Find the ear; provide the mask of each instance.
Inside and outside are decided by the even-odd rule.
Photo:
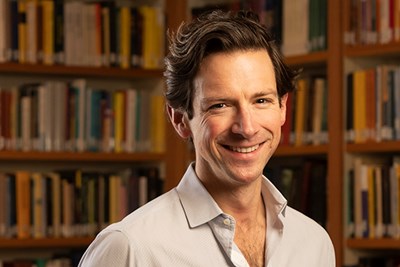
[[[281,97],[280,101],[281,117],[281,126],[285,123],[286,119],[286,110],[289,93],[287,93]]]
[[[169,105],[167,105],[167,112],[170,120],[175,129],[180,136],[185,139],[189,138],[191,136],[191,132],[190,127],[189,127],[187,118],[183,112],[173,108]]]

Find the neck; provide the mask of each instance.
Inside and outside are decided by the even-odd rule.
[[[261,192],[261,180],[257,180],[257,181],[249,185],[240,187],[233,190],[231,189],[223,191],[216,191],[214,194],[211,189],[211,191],[209,191],[222,210],[226,213],[231,215],[238,221],[254,220],[255,217],[261,210],[263,214],[265,209],[260,209],[260,207],[263,207],[263,202]]]

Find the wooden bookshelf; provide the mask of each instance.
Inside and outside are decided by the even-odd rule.
[[[138,68],[124,69],[117,67],[84,67],[76,66],[54,65],[32,64],[22,64],[9,62],[7,63],[0,63],[0,73],[6,73],[24,75],[40,75],[63,76],[72,76],[97,77],[117,79],[126,78],[124,79],[141,78],[139,79],[148,78],[162,78],[162,70],[156,69],[155,70]]]
[[[396,55],[394,56],[400,57],[400,43],[393,42],[391,43],[386,44],[366,45],[346,46],[344,51],[344,55],[347,57],[379,57],[384,56],[386,57]]]
[[[41,248],[46,248],[50,249],[57,248],[82,248],[87,247],[94,238],[92,237],[77,237],[73,238],[43,238],[31,239],[33,238],[25,239],[8,239],[4,238],[0,239],[0,249],[18,249]]]
[[[115,153],[93,152],[34,152],[6,151],[0,151],[0,161],[46,161],[50,162],[54,161],[73,162],[139,162],[158,161],[162,161],[166,159],[164,153],[151,153],[147,152],[137,153]]]
[[[370,69],[382,64],[387,64],[400,65],[400,43],[392,40],[385,44],[381,44],[379,38],[375,44],[358,44],[354,45],[342,44],[342,58],[345,59],[344,70],[342,75],[343,87],[343,92],[347,93],[346,75],[356,70]],[[374,256],[378,254],[399,255],[400,247],[400,239],[388,238],[373,239],[363,238],[345,238],[343,245],[343,251],[350,255],[349,262],[344,263],[354,262],[353,258]],[[373,156],[385,158],[390,158],[397,154],[400,154],[400,140],[394,140],[392,141],[380,141],[382,142],[369,141],[362,143],[351,143],[345,144],[343,153],[347,155],[350,159],[358,157],[369,156]],[[364,37],[368,38],[368,36],[361,36],[362,27],[354,27],[355,25],[350,23],[353,16],[360,16],[361,12],[350,5],[350,1],[342,0],[342,11],[344,24],[342,28],[343,35],[351,33],[348,37],[354,34],[356,41],[358,37]],[[365,18],[357,17],[356,21],[364,21]],[[347,176],[346,171],[343,167],[343,176]],[[391,16],[391,7],[388,11],[388,16]],[[382,17],[377,17],[377,21],[381,21]],[[377,31],[377,37],[383,36]],[[377,8],[383,8],[378,6],[381,2],[377,3]],[[344,214],[347,212],[344,207]],[[346,104],[344,99],[341,101]]]
[[[300,156],[305,155],[303,156],[310,155],[324,155],[326,156],[328,152],[328,145],[306,145],[302,146],[279,146],[276,151],[274,155],[279,157],[292,156]]]
[[[381,142],[369,142],[354,144],[347,144],[346,147],[346,152],[351,153],[387,153],[400,152],[400,142],[398,141],[383,141]]]
[[[166,137],[166,151],[168,151],[168,157],[163,153],[140,152],[136,153],[123,153],[83,152],[48,152],[26,151],[0,151],[0,160],[4,166],[8,164],[13,166],[33,163],[38,168],[61,164],[69,165],[72,169],[77,165],[103,164],[105,166],[116,166],[121,163],[127,165],[135,162],[144,163],[161,163],[165,169],[165,179],[164,190],[168,190],[177,184],[187,167],[186,156],[186,145],[167,122]],[[119,67],[94,67],[34,64],[21,64],[13,62],[6,63],[0,63],[0,76],[6,77],[18,84],[20,78],[40,76],[50,80],[61,78],[73,79],[82,77],[100,81],[107,79],[112,81],[117,86],[128,81],[163,81],[163,69],[149,69],[135,68],[123,69]],[[24,255],[28,250],[47,251],[51,254],[53,249],[61,249],[65,251],[76,248],[85,249],[95,237],[79,237],[67,238],[63,238],[17,239],[0,238],[0,251],[11,251],[19,257]],[[178,27],[186,15],[186,0],[165,0],[163,6],[168,17],[166,28],[172,30]]]
[[[400,239],[380,238],[382,239],[348,239],[346,243],[349,248],[356,249],[363,249],[376,250],[374,249],[383,250],[399,250],[400,248]]]
[[[288,65],[293,66],[309,67],[323,65],[327,65],[328,55],[327,51],[317,51],[319,52],[314,52],[309,54],[296,56],[291,56],[286,58],[285,60]]]

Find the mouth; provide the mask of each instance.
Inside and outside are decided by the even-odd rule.
[[[252,146],[248,147],[244,147],[230,146],[226,146],[226,148],[235,152],[242,153],[247,154],[245,153],[250,153],[256,150],[260,147],[260,144],[259,144]]]

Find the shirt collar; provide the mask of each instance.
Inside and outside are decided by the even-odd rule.
[[[191,163],[179,184],[176,189],[187,218],[189,225],[193,228],[206,223],[210,221],[219,215],[223,213],[222,211],[209,193],[200,181],[196,174],[194,170],[194,163]]]
[[[267,225],[272,226],[279,227],[279,228],[283,227],[283,221],[280,221],[285,218],[285,214],[287,205],[287,201],[278,189],[263,175],[262,193],[265,205],[266,212],[267,216]],[[278,221],[281,225],[275,225]]]
[[[191,163],[176,189],[190,226],[194,228],[210,221],[223,213],[223,212],[215,201],[200,181],[194,170],[194,163]],[[275,225],[275,223],[280,217],[284,219],[287,201],[279,191],[267,178],[263,176],[262,190],[262,194],[265,202],[268,224]]]

